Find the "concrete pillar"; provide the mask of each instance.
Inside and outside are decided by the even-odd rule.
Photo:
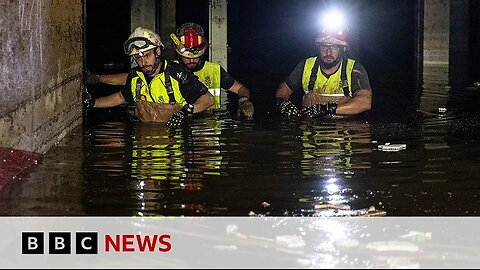
[[[156,9],[156,0],[130,0],[131,12],[131,31],[140,26],[156,31],[156,13],[155,15]]]
[[[172,41],[169,37],[170,33],[175,33],[176,27],[176,0],[164,0],[160,2],[160,6],[158,14],[160,14],[160,18],[158,19],[159,25],[159,33],[161,36],[163,42],[166,47],[165,53],[167,58],[171,59],[175,59],[175,52],[172,48]]]
[[[2,30],[0,34],[0,51],[2,56],[0,60],[0,92],[0,146],[38,152],[46,152],[51,146],[62,138],[72,129],[81,122],[81,92],[83,61],[83,8],[82,1],[72,0],[38,0],[34,1],[20,0],[3,2],[0,12],[0,26]]]
[[[210,46],[209,49],[210,61],[215,62],[221,64],[227,71],[228,67],[227,57],[228,53],[227,32],[228,28],[227,21],[227,0],[210,0],[209,5],[209,42]]]
[[[171,48],[172,42],[169,37],[170,33],[174,32],[176,28],[176,0],[131,0],[131,30],[133,31],[136,27],[141,26],[151,29],[157,32],[161,37],[166,49],[164,52],[167,58],[172,59],[175,57],[175,52],[169,48]]]
[[[226,70],[228,70],[228,63],[227,59],[228,53],[228,48],[227,33],[228,29],[227,18],[227,0],[210,0],[209,3],[209,61],[218,63]],[[228,99],[226,91],[221,91],[221,99],[222,109],[225,109]]]
[[[448,85],[448,80],[449,76],[448,72],[449,64],[449,50],[450,28],[450,0],[424,0],[424,41],[423,46],[424,50],[423,55],[423,62],[424,88],[440,87],[444,87]]]

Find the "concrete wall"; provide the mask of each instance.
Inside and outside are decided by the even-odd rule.
[[[67,133],[81,121],[81,97],[83,42],[83,10],[82,1],[72,0],[10,0],[0,2],[0,52],[2,56],[0,60],[0,146],[40,152],[44,152]]]
[[[448,85],[449,49],[450,25],[450,0],[425,0],[424,3],[424,81],[424,87],[427,88],[438,86],[444,86]]]
[[[171,33],[175,33],[176,27],[176,0],[164,0],[159,3],[160,14],[158,19],[159,25],[158,33],[161,35],[162,41],[165,46],[166,50],[164,52],[167,58],[171,59],[175,59],[176,55],[175,51],[172,48],[173,42],[169,36]]]
[[[140,26],[156,31],[156,18],[155,14],[156,10],[156,0],[130,0],[131,12],[131,31]]]

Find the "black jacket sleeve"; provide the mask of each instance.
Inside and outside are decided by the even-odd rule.
[[[233,79],[223,67],[220,67],[220,87],[223,89],[229,90],[233,85],[235,83],[235,79]]]
[[[133,104],[135,103],[133,95],[131,89],[131,82],[133,77],[138,69],[139,68],[134,68],[130,70],[130,71],[127,78],[126,83],[122,88],[121,91],[121,93],[125,100],[128,104]]]
[[[195,103],[199,97],[207,93],[209,89],[199,81],[197,76],[192,73],[192,72],[182,65],[178,63],[174,62],[169,62],[167,67],[169,75],[174,79],[178,81],[181,93],[188,103],[191,104]]]

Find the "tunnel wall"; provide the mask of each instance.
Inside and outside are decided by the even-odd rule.
[[[448,71],[449,65],[449,50],[450,28],[450,0],[425,0],[424,5],[424,66],[423,70],[424,74],[424,88],[429,88],[437,86],[444,86],[448,85],[448,81],[449,75]]]
[[[81,122],[81,96],[83,45],[83,6],[82,1],[70,0],[7,0],[0,3],[0,25],[2,29],[0,33],[0,77],[2,94],[0,96],[0,147],[14,148],[29,151],[44,152],[64,136],[74,127]]]

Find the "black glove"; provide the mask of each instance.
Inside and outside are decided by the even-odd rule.
[[[95,99],[92,98],[86,87],[84,87],[82,88],[83,98],[83,107],[85,111],[87,111],[91,109],[95,106]]]
[[[297,108],[291,101],[287,101],[281,98],[277,98],[277,106],[279,110],[281,115],[285,117],[290,118],[297,116],[299,112]]]
[[[311,118],[316,117],[321,117],[330,115],[334,115],[336,112],[337,104],[335,103],[329,103],[325,104],[319,104],[313,105],[309,107],[304,108],[301,112],[301,115],[311,117]]]
[[[172,128],[178,128],[185,124],[187,121],[189,117],[193,115],[193,112],[194,106],[190,104],[186,104],[186,105],[182,107],[183,108],[173,114],[167,123],[167,127]]]

